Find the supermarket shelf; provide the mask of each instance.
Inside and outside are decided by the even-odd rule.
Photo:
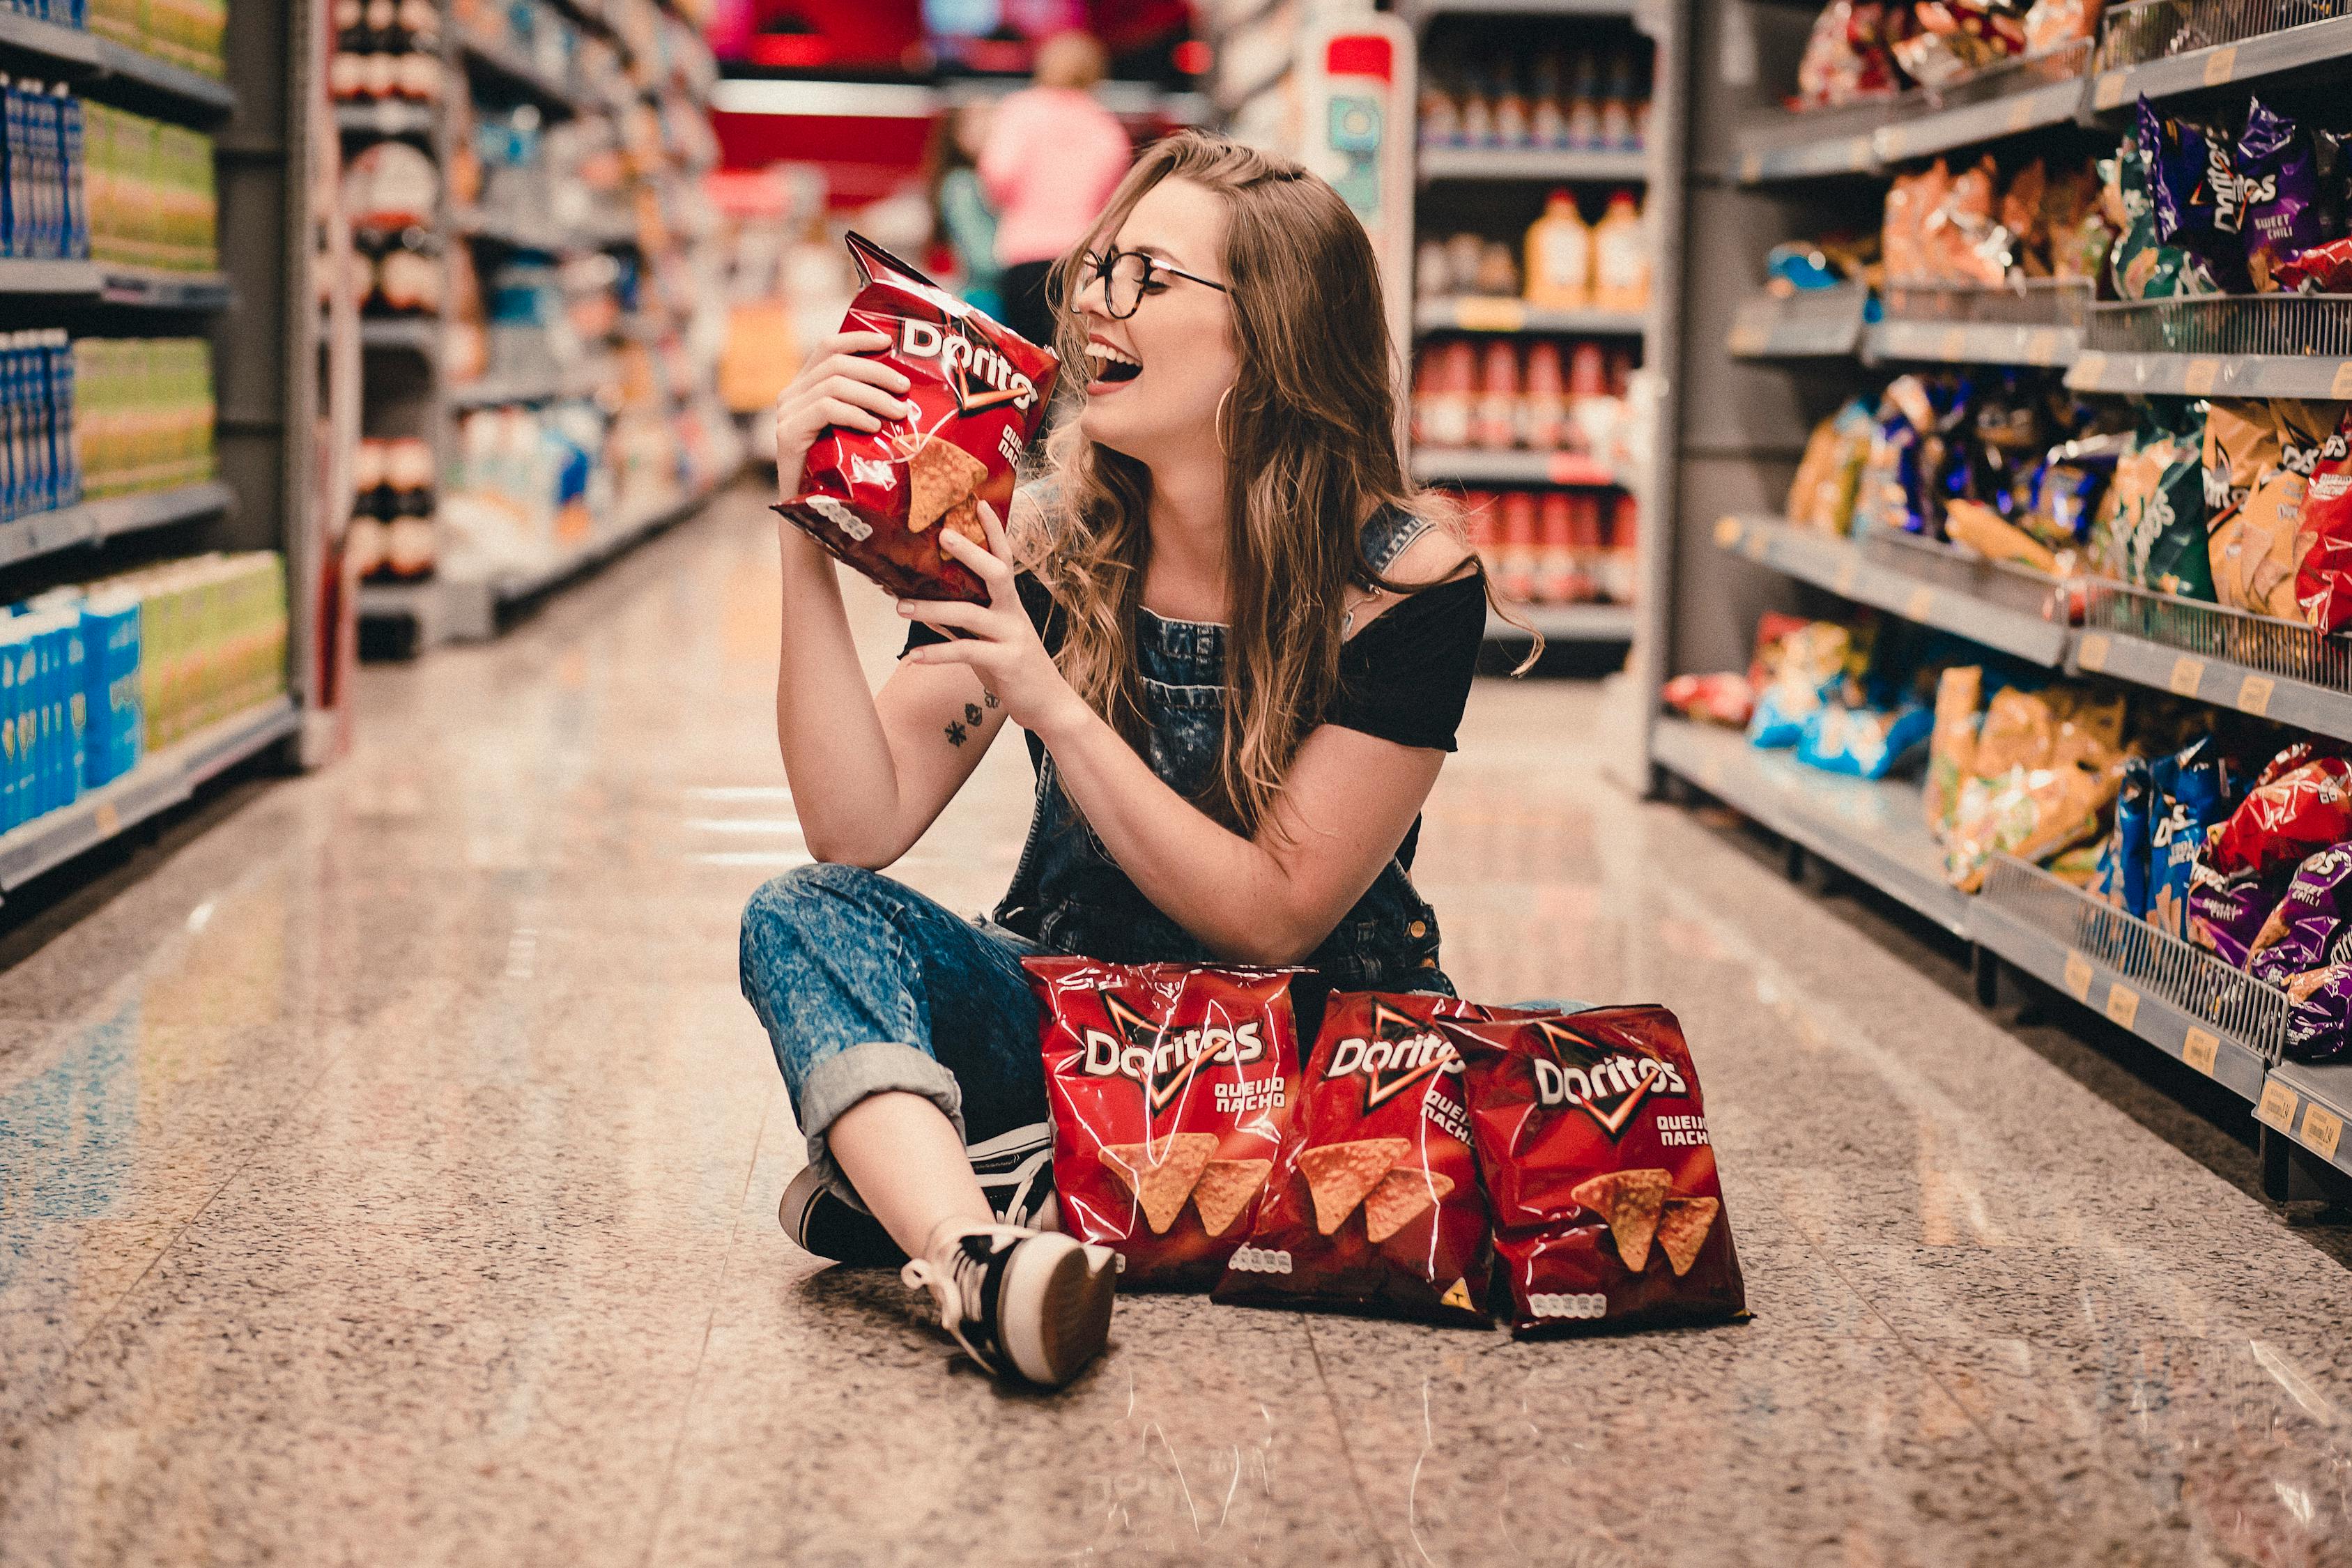
[[[1470,485],[1539,485],[1592,487],[1620,486],[1622,480],[1608,465],[1580,453],[1431,447],[1416,447],[1412,454],[1413,476],[1425,482],[1449,482]]]
[[[1611,604],[1516,605],[1513,611],[1549,642],[1631,643],[1636,630],[1636,615],[1633,606]],[[1529,632],[1503,619],[1489,608],[1485,635],[1486,641],[1529,641]]]
[[[397,318],[394,319],[362,319],[360,323],[360,340],[366,349],[409,352],[429,358],[437,356],[440,341],[440,323],[436,318]]]
[[[1959,562],[1955,555],[1937,564],[1929,558],[1889,563],[1844,537],[1793,527],[1775,518],[1725,516],[1716,525],[1715,541],[1721,549],[1921,625],[1934,626],[2042,665],[2056,668],[2064,662],[2070,636],[2067,626],[1956,586],[1945,578]],[[1970,561],[1968,570],[1990,574],[1998,569]]]
[[[338,104],[335,112],[338,130],[347,134],[362,134],[385,137],[431,134],[436,118],[431,105],[390,99]]]
[[[1418,157],[1421,180],[1556,181],[1641,183],[1647,178],[1648,163],[1646,152],[1612,152],[1423,147]]]
[[[2078,73],[2060,79],[2014,83],[2011,90],[1988,95],[1971,102],[1938,105],[1923,93],[1909,94],[1895,107],[1895,117],[1873,133],[1873,159],[1882,165],[1939,153],[2074,121],[2084,93]],[[2084,46],[2070,51],[2074,58],[2064,62],[2077,73],[2087,50]]]
[[[456,36],[461,52],[473,64],[530,96],[543,106],[570,116],[579,111],[578,102],[567,88],[542,74],[534,63],[517,51],[465,27],[458,27]]]
[[[0,259],[0,293],[50,295],[90,295],[99,291],[99,271],[95,265],[88,260],[9,258]]]
[[[103,76],[135,84],[142,89],[177,100],[181,105],[209,118],[226,117],[236,109],[236,95],[226,82],[160,60],[110,39],[93,36],[90,41],[95,50],[95,62]]]
[[[451,223],[457,232],[520,248],[555,252],[579,247],[581,240],[558,226],[478,208],[462,208],[452,213]]]
[[[1739,304],[1725,346],[1734,358],[1759,359],[1842,357],[1853,353],[1862,342],[1871,293],[1866,285],[1855,281],[1821,289],[1798,291],[1785,298],[1767,292],[1750,296]]]
[[[2021,970],[2065,993],[2175,1058],[2186,1061],[2252,1103],[2263,1095],[2266,1068],[2284,1037],[2287,1006],[2286,994],[2031,865],[2004,855],[1995,859],[1970,911],[1969,933],[1973,940]]]
[[[2134,682],[2334,737],[2352,741],[2352,652],[2341,639],[2325,637],[2309,626],[2101,582],[2086,589],[2083,629],[2074,640],[2071,668]]]
[[[705,504],[719,487],[713,486],[626,517],[568,556],[537,571],[509,574],[494,580],[489,585],[492,597],[502,606],[532,598],[629,550],[644,539],[686,518]]]
[[[2078,353],[2066,377],[2067,385],[2078,391],[2206,396],[2277,396],[2337,400],[2352,399],[2352,358],[2313,355],[2200,355],[2172,353],[2130,353],[2085,350]]]
[[[278,697],[266,706],[223,721],[148,757],[128,774],[86,795],[69,805],[47,814],[0,836],[0,891],[8,891],[188,798],[201,784],[298,730],[300,717],[289,698]]]
[[[1653,740],[1654,761],[1772,831],[1896,899],[1956,935],[1968,936],[1970,899],[1945,880],[1943,853],[1925,826],[1921,790],[1912,783],[1866,780],[1827,773],[1801,764],[1790,752],[1757,750],[1738,731],[1669,716],[1657,721]]]
[[[51,68],[68,68],[68,74],[84,74],[98,63],[97,37],[84,30],[61,26],[11,10],[0,12],[0,47],[16,56],[28,56]]]
[[[1641,312],[1544,307],[1508,298],[1466,296],[1423,299],[1415,305],[1415,331],[1508,333],[1531,332],[1638,336],[1645,331],[1646,316]]]
[[[2339,1171],[2352,1173],[2352,1140],[2343,1137],[2345,1124],[2352,1120],[2352,1063],[2307,1064],[2289,1062],[2271,1069],[2257,1116]]]
[[[449,386],[446,397],[451,407],[467,408],[511,404],[532,403],[589,395],[596,382],[586,374],[586,366],[551,370],[541,374],[485,377],[479,381]]]
[[[2126,109],[2142,94],[2154,99],[2252,81],[2267,77],[2299,71],[2352,56],[2352,16],[2339,16],[2263,33],[2232,42],[2101,71],[2093,79],[2089,92],[2090,109],[2100,113]]]
[[[231,303],[232,292],[226,278],[218,272],[192,273],[103,262],[96,264],[96,292],[108,304],[184,310],[222,310]]]
[[[158,491],[103,499],[33,514],[0,523],[0,566],[6,566],[88,543],[224,512],[234,504],[234,495],[225,485],[210,482]]]
[[[1983,322],[1956,323],[1913,320],[1884,320],[1868,327],[1863,334],[1862,354],[1868,361],[2009,365],[2063,366],[2074,363],[2080,351],[2082,332],[2073,328]]]
[[[1874,133],[1895,107],[1889,101],[1876,101],[1837,109],[1804,112],[1782,111],[1738,128],[1732,173],[1737,184],[1748,184],[1877,172]]]

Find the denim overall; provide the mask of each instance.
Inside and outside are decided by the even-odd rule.
[[[994,921],[1052,951],[1120,962],[1213,963],[1201,943],[1148,900],[1117,866],[1059,787],[1052,757],[1040,752],[1035,810],[1022,858]],[[1139,608],[1136,643],[1149,733],[1149,762],[1159,777],[1188,800],[1199,798],[1213,775],[1224,731],[1224,627],[1219,624],[1172,620]],[[1372,884],[1306,963],[1339,989],[1454,993],[1437,964],[1440,939],[1435,915],[1412,885],[1408,873],[1420,832],[1418,820]],[[1371,571],[1381,574],[1430,525],[1402,510],[1386,510],[1365,526],[1362,543]]]
[[[747,905],[740,933],[740,985],[769,1035],[814,1168],[850,1203],[857,1198],[825,1146],[831,1122],[868,1096],[898,1091],[929,1098],[955,1125],[984,1194],[999,1215],[1024,1223],[1051,1192],[1051,1137],[1039,1044],[1039,1010],[1020,960],[1042,950],[1125,962],[1212,962],[1205,949],[1137,890],[1064,798],[1049,754],[1033,745],[1039,775],[1033,824],[1012,884],[992,921],[965,918],[882,873],[838,864],[808,864],[762,886]],[[1156,773],[1181,795],[1196,798],[1212,773],[1224,725],[1223,626],[1166,619],[1139,610],[1139,658],[1150,727],[1149,759]],[[1453,992],[1438,965],[1438,922],[1408,879],[1418,822],[1372,885],[1307,962],[1337,988]],[[1378,515],[1363,533],[1368,564],[1383,573],[1428,525],[1401,511]]]

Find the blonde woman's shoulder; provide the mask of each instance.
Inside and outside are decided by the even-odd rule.
[[[1474,554],[1457,533],[1448,527],[1433,526],[1423,532],[1392,562],[1383,575],[1392,582],[1418,588],[1436,585],[1464,575],[1475,563]]]

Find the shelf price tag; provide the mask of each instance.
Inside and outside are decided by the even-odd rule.
[[[1912,590],[1906,601],[1904,612],[1905,618],[1922,623],[1927,622],[1934,609],[1935,595],[1932,588],[1923,585]]]
[[[2076,662],[2080,669],[2095,673],[2104,671],[2110,650],[2109,637],[2103,633],[2085,633],[2081,637],[2076,647]]]
[[[2305,1102],[2299,1139],[2306,1147],[2332,1162],[2336,1159],[2343,1125],[2340,1118],[2315,1102]]]
[[[1832,581],[1832,589],[1842,596],[1851,596],[1857,578],[1859,563],[1854,557],[1848,555],[1841,563]]]
[[[2207,87],[2224,86],[2231,81],[2238,55],[2238,46],[2230,45],[2213,49],[2205,61],[2202,76],[2202,84]]]
[[[1735,516],[1727,515],[1718,519],[1715,526],[1714,538],[1718,548],[1728,549],[1738,543],[1742,531],[1742,525]]]
[[[2136,992],[2117,983],[2111,983],[2105,1010],[2106,1016],[2117,1026],[2128,1029],[2135,1026],[2139,998]]]
[[[2027,363],[2038,365],[2049,365],[2056,363],[2058,358],[2058,338],[2054,330],[2046,328],[2034,331],[2028,335],[2025,341],[2023,357]]]
[[[1748,537],[1745,553],[1752,560],[1761,562],[1769,553],[1769,539],[1760,531]]]
[[[2290,1131],[2301,1101],[2295,1092],[2273,1078],[2267,1081],[2255,1109],[2256,1119],[2277,1131]]]
[[[1454,308],[1455,325],[1464,331],[1516,332],[1523,329],[1526,319],[1525,306],[1518,300],[1496,297],[1467,297],[1456,300]]]
[[[1728,352],[1735,355],[1751,355],[1763,353],[1769,338],[1769,330],[1763,322],[1753,320],[1737,321],[1728,336],[1727,345]]]
[[[2332,400],[2352,400],[2352,359],[2340,362],[2332,378],[2329,395]]]
[[[1752,183],[1760,179],[1763,170],[1763,159],[1761,153],[1750,152],[1741,155],[1738,167],[1739,178],[1744,183]]]
[[[2216,385],[2221,366],[2219,359],[2210,357],[2200,357],[2190,361],[2183,374],[2183,387],[2186,394],[2192,396],[2203,396],[2210,394]]]
[[[2078,387],[2095,390],[2099,389],[2105,375],[2107,355],[2099,352],[2084,352],[2076,358],[2073,374],[2069,377],[2069,384]]]
[[[1862,172],[1870,169],[1874,157],[1874,139],[1870,134],[1853,137],[1846,150],[1846,167],[1851,172]]]
[[[2192,1026],[2187,1032],[2182,1053],[2183,1062],[2210,1078],[2214,1075],[2220,1037],[2210,1031]]]
[[[2077,950],[2069,949],[2065,962],[2063,973],[2066,989],[2080,1002],[2086,1002],[2088,991],[2095,973],[2093,966],[2088,959]]]
[[[2126,73],[2119,70],[2104,73],[2098,79],[2095,88],[2094,101],[2095,109],[2103,111],[2116,108],[2123,102],[2126,92]]]
[[[2177,658],[2168,678],[2168,689],[2176,695],[2193,698],[2199,691],[2205,668],[2204,660],[2184,654]]]
[[[2274,681],[2269,678],[2249,673],[2242,680],[2235,704],[2240,710],[2257,716],[2266,716],[2268,704],[2274,690]]]
[[[1966,331],[1958,326],[1946,329],[1939,342],[1939,357],[1948,362],[1957,362],[1967,358],[1968,340]]]
[[[2036,105],[2032,96],[2021,96],[2009,107],[2005,129],[2011,133],[2021,132],[2032,127]]]
[[[1885,127],[1877,132],[1879,155],[1886,162],[1898,161],[1906,155],[1908,144],[1908,128],[1897,125]]]
[[[100,833],[110,837],[120,832],[121,823],[119,811],[113,801],[100,801],[93,810],[93,819]]]

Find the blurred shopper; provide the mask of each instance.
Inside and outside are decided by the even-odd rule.
[[[1055,327],[1046,292],[1051,268],[1086,237],[1134,157],[1132,145],[1118,121],[1091,96],[1107,69],[1104,50],[1089,33],[1066,30],[1045,40],[1037,56],[1034,86],[1004,100],[996,111],[977,164],[981,181],[998,215],[995,254],[1003,270],[1004,323],[1034,342],[1050,343]]]
[[[962,298],[992,317],[1003,321],[1003,269],[997,255],[997,217],[983,191],[976,165],[992,114],[992,105],[974,101],[950,113],[935,127],[929,154],[930,193],[937,232],[956,256],[964,279]]]
[[[807,849],[818,861],[766,884],[741,926],[740,983],[770,1035],[808,1146],[809,1164],[783,1196],[784,1228],[808,1250],[849,1263],[904,1262],[906,1282],[930,1289],[942,1323],[983,1365],[1053,1385],[1073,1378],[1106,1342],[1114,1280],[1109,1253],[1049,1232],[1055,1215],[1037,1007],[1019,960],[1040,951],[1118,961],[1309,965],[1336,988],[1448,992],[1435,917],[1411,881],[1420,810],[1454,742],[1488,613],[1484,578],[1447,513],[1411,484],[1400,452],[1378,267],[1362,226],[1333,189],[1291,161],[1191,132],[1151,148],[1061,265],[1059,342],[1084,399],[1050,442],[1051,477],[1015,494],[1008,527],[983,506],[987,551],[948,531],[940,545],[988,584],[991,604],[899,603],[912,627],[899,666],[876,693],[864,677],[829,555],[801,530],[783,524],[778,739]],[[992,920],[967,919],[882,874],[922,837],[1009,721],[1025,731],[1037,783],[1028,846]],[[842,333],[824,343],[778,405],[781,491],[795,495],[809,447],[832,424],[871,431],[912,414],[881,333]]]

